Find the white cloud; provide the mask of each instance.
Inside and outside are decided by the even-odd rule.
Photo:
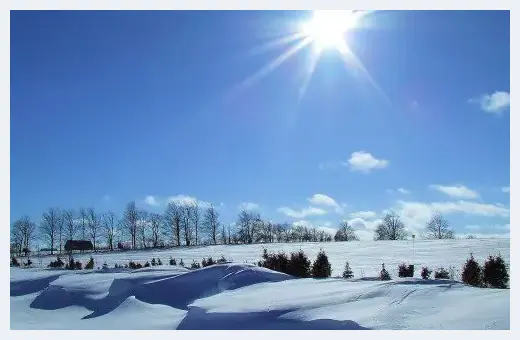
[[[332,236],[337,232],[336,228],[331,227],[332,223],[328,221],[316,222],[312,222],[305,220],[300,220],[292,223],[292,226],[303,226],[309,228],[314,228],[318,230],[319,231],[323,231]]]
[[[312,207],[304,208],[300,210],[295,210],[291,208],[287,207],[281,207],[279,208],[278,209],[278,213],[279,212],[293,218],[304,218],[309,216],[313,216],[324,215],[328,212],[320,208]]]
[[[436,211],[445,214],[460,213],[472,215],[491,217],[509,217],[509,209],[505,207],[492,204],[479,203],[475,202],[464,201],[449,202],[420,202],[398,201],[396,210],[407,227],[415,229],[423,229],[428,221]]]
[[[185,205],[198,203],[199,207],[202,208],[208,208],[211,204],[210,202],[202,201],[194,197],[180,194],[181,195],[172,196],[167,199],[167,203],[173,202],[181,205]]]
[[[318,206],[322,206],[334,208],[337,213],[343,213],[344,210],[342,206],[341,206],[332,198],[331,197],[324,194],[316,194],[312,196],[313,197],[306,199],[312,204]]]
[[[510,93],[501,91],[497,91],[491,94],[485,94],[479,97],[470,99],[469,102],[479,104],[481,109],[486,112],[490,113],[499,114],[506,110],[510,107]]]
[[[403,194],[410,194],[410,191],[404,188],[398,188],[397,191]]]
[[[371,220],[364,219],[359,217],[357,217],[347,221],[349,225],[351,225],[354,229],[359,230],[366,229],[371,231],[372,232],[382,221],[381,219]]]
[[[504,193],[509,193],[510,191],[510,187],[508,186],[509,187],[505,187],[501,188],[501,191]]]
[[[375,217],[376,215],[376,213],[372,211],[357,211],[359,212],[354,212],[350,214],[350,217],[355,218],[367,219],[371,219]]]
[[[144,200],[144,203],[150,206],[159,206],[160,204],[154,196],[150,195],[148,196],[146,196]]]
[[[479,197],[478,192],[470,189],[463,185],[443,186],[445,185],[430,185],[430,188],[438,191],[442,193],[451,197],[457,198],[468,199],[474,199]]]
[[[352,152],[350,159],[348,160],[348,164],[352,172],[353,171],[357,171],[367,173],[374,169],[381,169],[386,168],[389,164],[389,160],[377,159],[367,152],[363,151]]]
[[[238,210],[258,210],[260,209],[260,205],[256,204],[257,203],[247,202],[243,202],[238,206]]]

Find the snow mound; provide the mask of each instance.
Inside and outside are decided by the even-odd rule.
[[[326,279],[297,279],[285,274],[246,264],[223,264],[190,271],[178,267],[148,268],[139,270],[71,271],[11,269],[11,328],[22,329],[251,329],[259,330],[280,329],[346,329],[350,330],[375,329],[509,329],[509,290],[477,289],[449,280],[398,279],[393,281]]]

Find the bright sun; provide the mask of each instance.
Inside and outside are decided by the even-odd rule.
[[[330,48],[341,49],[346,45],[344,36],[347,31],[355,27],[357,18],[353,11],[343,10],[318,10],[313,12],[313,16],[311,20],[303,25],[303,33],[307,36],[311,38],[319,50]]]

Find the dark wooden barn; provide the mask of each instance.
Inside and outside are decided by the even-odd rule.
[[[93,245],[91,241],[83,240],[68,240],[65,245],[65,251],[71,251],[78,250],[82,251],[89,250],[93,250]]]

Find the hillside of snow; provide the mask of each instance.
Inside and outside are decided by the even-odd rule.
[[[172,248],[160,250],[130,251],[92,254],[95,261],[97,267],[101,267],[105,261],[110,268],[117,264],[123,265],[131,260],[139,262],[143,264],[153,258],[160,258],[165,265],[171,257],[176,258],[177,262],[182,258],[186,266],[190,266],[193,260],[200,262],[204,258],[211,256],[216,259],[223,255],[228,259],[236,263],[245,263],[256,264],[261,258],[263,247],[270,252],[283,251],[288,253],[302,249],[313,261],[321,248],[326,252],[333,269],[332,276],[340,276],[347,260],[354,272],[355,277],[374,276],[378,274],[383,262],[392,276],[397,276],[397,266],[403,262],[416,264],[416,277],[420,277],[420,268],[427,265],[430,269],[453,266],[455,271],[460,270],[471,252],[479,263],[483,263],[489,254],[496,255],[501,254],[507,264],[509,263],[510,251],[510,239],[457,239],[452,240],[380,241],[337,242],[315,243],[283,243],[240,245],[225,245]],[[75,259],[80,260],[83,264],[87,263],[91,254],[76,254]],[[48,256],[41,259],[41,266],[46,267],[57,256]],[[33,255],[34,266],[40,266],[40,261]]]
[[[93,255],[98,268],[105,262],[112,268],[115,263],[124,264],[131,260],[143,263],[155,256],[167,264],[170,257],[183,260],[187,266],[208,256],[219,257],[223,255],[235,263],[214,266],[192,271],[182,267],[165,265],[136,270],[120,269],[70,271],[47,269],[47,264],[56,257],[33,258],[36,268],[11,268],[10,277],[11,329],[509,329],[509,290],[480,289],[467,286],[455,281],[418,279],[421,266],[433,268],[454,266],[459,271],[471,252],[480,263],[490,254],[501,254],[509,264],[509,239],[478,239],[471,240],[378,242],[312,243],[218,246],[119,252]],[[264,247],[271,251],[292,251],[303,249],[312,261],[321,247],[326,251],[333,269],[333,279],[295,279],[287,275],[244,263],[257,263]],[[416,264],[415,279],[397,279],[397,265],[403,261]],[[386,282],[370,279],[377,275],[383,262],[395,280]],[[347,259],[356,275],[352,281],[334,277],[340,275]],[[91,254],[79,255],[75,257],[85,264]]]

